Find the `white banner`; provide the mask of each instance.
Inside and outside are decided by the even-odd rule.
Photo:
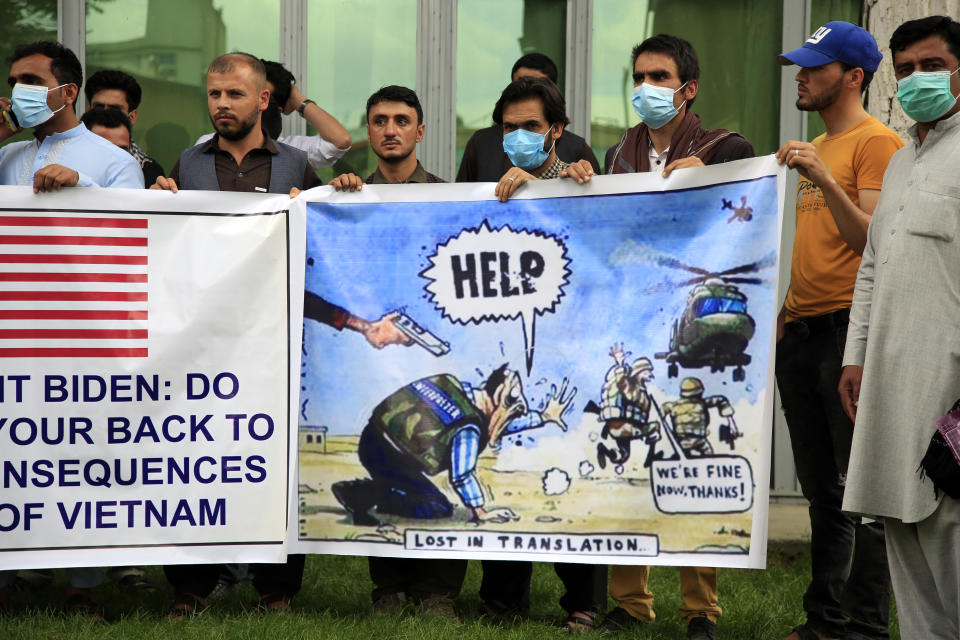
[[[303,216],[290,216],[286,196],[222,193],[79,189],[36,195],[29,188],[0,187],[0,568],[54,567],[225,561],[274,562],[284,559],[287,514],[289,425],[296,424],[296,397],[300,363],[304,239]]]

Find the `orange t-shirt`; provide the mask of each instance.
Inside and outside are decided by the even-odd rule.
[[[801,176],[796,201],[796,232],[793,250],[790,287],[784,304],[788,321],[822,315],[850,306],[860,258],[845,242],[826,203],[821,189]],[[891,156],[905,144],[898,135],[873,116],[839,134],[829,137],[823,134],[811,141],[821,158],[853,203],[859,206],[859,189],[881,189],[883,176]]]

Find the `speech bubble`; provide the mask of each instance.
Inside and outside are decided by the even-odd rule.
[[[531,373],[535,346],[535,322],[538,315],[554,311],[564,294],[563,288],[568,282],[570,271],[565,245],[556,236],[539,231],[515,230],[506,225],[493,230],[485,219],[478,228],[464,230],[438,245],[428,267],[418,275],[430,281],[424,288],[431,296],[430,300],[445,317],[456,323],[463,324],[521,319],[527,375]]]
[[[754,489],[752,471],[749,461],[745,457],[733,455],[718,455],[678,460],[655,460],[651,466],[651,488],[656,508],[663,513],[731,513],[748,511],[752,506]]]

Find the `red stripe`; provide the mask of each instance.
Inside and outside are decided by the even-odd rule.
[[[144,339],[148,338],[148,331],[139,329],[135,330],[115,329],[0,329],[0,339]]]
[[[73,309],[61,310],[10,310],[0,309],[0,320],[147,320],[149,313],[145,310],[77,310]]]
[[[89,218],[67,217],[38,217],[16,216],[0,216],[0,226],[45,226],[78,227],[125,228],[147,228],[148,219],[126,218]]]
[[[148,348],[0,348],[0,358],[55,357],[148,357]]]
[[[32,264],[37,263],[60,263],[110,264],[147,265],[147,256],[94,255],[39,254],[0,254],[0,263]]]
[[[118,301],[141,302],[147,301],[147,292],[105,291],[0,291],[0,301]]]
[[[0,282],[117,282],[146,283],[148,279],[146,274],[108,273],[51,273],[33,272],[29,273],[3,272],[0,276]]]
[[[0,244],[17,245],[81,245],[104,246],[147,246],[147,237],[109,237],[87,236],[55,236],[27,235],[22,236],[16,235],[0,235]]]

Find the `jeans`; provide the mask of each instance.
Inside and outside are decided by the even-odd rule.
[[[838,388],[846,333],[846,313],[838,313],[787,323],[784,339],[777,344],[776,375],[793,450],[795,466],[803,494],[810,504],[812,578],[803,600],[809,627],[827,636],[862,639],[888,639],[890,582],[882,522],[862,524],[860,518],[841,511],[845,479],[854,426],[842,409]]]
[[[681,617],[688,622],[697,616],[704,616],[715,623],[722,612],[718,602],[717,568],[678,567],[681,587],[682,605],[680,611]],[[649,567],[640,565],[614,565],[611,572],[610,594],[631,616],[645,622],[652,622],[656,617],[653,607],[654,594],[648,588]]]
[[[554,566],[555,573],[564,585],[564,593],[558,602],[568,614],[577,611],[602,613],[606,610],[607,566],[586,564],[556,562]],[[486,602],[496,601],[525,612],[530,606],[530,588],[533,565],[530,561],[482,560],[483,573],[479,596]]]

